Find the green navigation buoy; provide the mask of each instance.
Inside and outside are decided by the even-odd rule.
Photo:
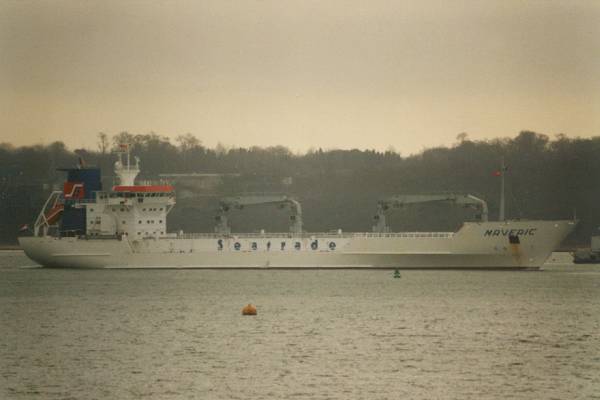
[[[401,278],[400,271],[399,269],[395,269],[394,276],[394,278]]]

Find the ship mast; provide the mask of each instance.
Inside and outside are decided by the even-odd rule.
[[[505,221],[505,174],[506,168],[504,160],[504,157],[502,157],[501,168],[500,172],[501,178],[500,202],[499,209],[499,221]]]
[[[114,166],[115,175],[117,176],[119,181],[119,185],[124,186],[133,186],[135,185],[134,181],[140,170],[139,167],[139,158],[135,156],[135,165],[130,164],[130,148],[129,144],[120,144],[117,152],[118,156],[118,160]],[[124,153],[126,156],[126,165],[123,164],[123,160],[122,156]]]

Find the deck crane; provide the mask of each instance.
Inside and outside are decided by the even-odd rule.
[[[290,228],[290,233],[302,233],[302,209],[300,203],[296,200],[285,195],[248,195],[244,196],[221,198],[218,212],[216,217],[217,223],[214,231],[218,233],[229,234],[231,230],[228,224],[227,213],[232,209],[236,209],[240,210],[247,206],[270,204],[279,205],[280,208],[289,207],[292,212],[290,219],[291,223]]]
[[[400,208],[407,205],[440,202],[449,202],[467,207],[476,209],[479,212],[478,217],[481,221],[488,221],[488,209],[487,204],[484,200],[469,194],[442,193],[444,194],[428,194],[406,195],[397,195],[379,200],[377,206],[377,214],[373,217],[376,222],[372,229],[375,232],[383,233],[390,232],[390,228],[386,223],[386,213],[389,209]]]

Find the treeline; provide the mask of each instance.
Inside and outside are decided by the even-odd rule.
[[[313,149],[303,154],[295,154],[285,147],[207,148],[193,135],[178,136],[174,141],[156,134],[134,135],[125,132],[111,137],[100,132],[96,149],[67,149],[61,141],[47,145],[16,147],[0,143],[0,243],[14,243],[20,225],[33,222],[49,192],[62,184],[65,175],[56,169],[76,165],[79,159],[102,168],[105,187],[113,184],[112,168],[115,158],[113,153],[121,143],[129,143],[132,154],[141,157],[141,178],[156,179],[160,173],[219,173],[238,174],[222,180],[211,198],[205,196],[182,198],[169,219],[170,230],[211,231],[214,222],[213,216],[219,196],[252,192],[283,192],[295,196],[303,203],[305,229],[319,231],[341,228],[348,231],[370,231],[377,198],[400,193],[467,192],[488,200],[492,218],[497,218],[501,179],[494,174],[505,161],[507,217],[539,219],[571,218],[576,214],[581,223],[569,242],[584,245],[600,223],[600,208],[596,205],[600,197],[600,137],[571,139],[561,134],[552,139],[545,135],[524,130],[513,138],[474,141],[462,134],[453,146],[428,149],[417,155],[403,157],[395,151]],[[394,230],[455,229],[463,219],[473,218],[469,211],[445,205],[433,205],[400,209],[389,218]],[[232,227],[243,231],[264,228],[268,230],[286,230],[287,220],[279,211],[257,208],[255,212],[232,216]]]

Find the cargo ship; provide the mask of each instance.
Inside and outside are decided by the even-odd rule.
[[[52,192],[36,220],[30,235],[19,237],[19,242],[28,257],[45,267],[80,268],[275,268],[297,269],[315,268],[466,269],[538,269],[575,226],[576,220],[511,220],[489,221],[486,202],[472,195],[450,194],[402,195],[381,199],[372,232],[344,232],[340,230],[310,233],[303,229],[301,204],[294,198],[283,195],[234,197],[221,199],[215,231],[210,233],[167,232],[167,219],[176,202],[175,188],[166,182],[135,182],[140,170],[139,157],[132,160],[128,149],[119,152],[114,167],[118,183],[109,190],[102,190],[100,169],[82,166],[62,170],[68,175],[62,190]],[[405,205],[434,201],[449,202],[475,208],[479,217],[477,221],[465,222],[456,232],[391,232],[384,219],[388,209]],[[232,233],[227,224],[227,213],[230,209],[265,203],[275,204],[291,209],[289,232]]]

